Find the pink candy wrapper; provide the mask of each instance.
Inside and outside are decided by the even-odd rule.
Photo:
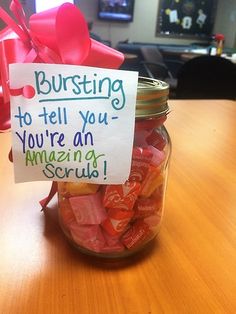
[[[154,233],[152,234],[156,234],[157,228],[160,224],[162,215],[161,211],[160,211],[156,213],[155,214],[148,217],[144,219],[144,221],[149,227],[149,229]]]
[[[134,141],[134,146],[140,147],[144,148],[148,146],[146,139],[148,136],[149,134],[150,136],[151,131],[143,130],[139,130],[135,132]]]
[[[64,199],[60,201],[60,212],[62,221],[65,226],[69,226],[72,223],[76,221],[75,215],[74,214],[72,210],[68,199]]]
[[[158,149],[162,151],[164,148],[166,144],[166,140],[158,131],[154,129],[150,135],[146,138],[146,140],[148,144],[149,145],[153,146]]]
[[[162,151],[154,147],[149,145],[148,148],[152,154],[151,164],[155,167],[159,167],[161,164],[165,159],[165,153]]]
[[[113,252],[120,252],[124,250],[125,249],[124,245],[120,242],[119,237],[121,236],[110,236],[104,229],[103,233],[106,243],[104,247],[102,248],[102,252],[106,253]]]
[[[104,220],[106,219],[107,215],[101,201],[101,197],[100,193],[95,193],[97,194],[93,194],[81,196],[70,197],[69,200],[71,207],[76,219],[77,223],[85,225],[85,224],[94,225],[99,224]]]
[[[76,244],[77,244],[90,250],[97,252],[101,252],[102,248],[104,248],[105,244],[105,240],[100,227],[99,225],[78,225],[77,223],[73,223],[70,225],[70,229],[72,237]]]

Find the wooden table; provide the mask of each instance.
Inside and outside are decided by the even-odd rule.
[[[0,221],[0,314],[71,314],[75,313],[86,314],[110,314],[207,313],[236,313],[236,103],[232,101],[220,100],[195,101],[191,100],[177,101],[173,99],[170,103],[171,111],[167,124],[173,143],[173,150],[166,201],[166,207],[164,219],[160,234],[153,246],[139,255],[126,260],[113,262],[101,261],[83,256],[68,244],[58,226],[56,210],[56,201],[52,201],[51,208],[44,215],[41,211],[37,201],[45,196],[50,184],[43,182],[14,184],[12,166],[7,159],[7,154],[10,148],[10,134],[0,134],[0,178],[1,182],[0,203],[1,214]]]

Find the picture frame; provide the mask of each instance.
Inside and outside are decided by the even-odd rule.
[[[160,0],[157,14],[156,37],[164,36],[163,37],[185,38],[189,38],[202,39],[208,40],[212,38],[212,33],[214,25],[217,6],[217,0]]]

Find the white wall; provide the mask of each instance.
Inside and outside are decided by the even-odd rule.
[[[214,30],[215,33],[221,33],[225,35],[225,46],[229,47],[233,47],[236,48],[236,0],[219,0],[218,2],[218,6],[215,25]]]

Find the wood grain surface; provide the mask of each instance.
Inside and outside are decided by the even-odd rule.
[[[0,253],[0,314],[74,314],[118,314],[201,313],[236,313],[236,102],[224,100],[171,100],[170,104],[171,112],[166,123],[173,145],[163,224],[159,235],[152,245],[138,255],[117,261],[100,260],[82,255],[69,244],[63,235],[58,224],[56,205],[56,199],[50,203],[50,208],[44,213],[40,212],[39,200],[46,196],[51,183],[41,182],[14,184],[13,167],[7,158],[11,143],[10,133],[0,134]]]

